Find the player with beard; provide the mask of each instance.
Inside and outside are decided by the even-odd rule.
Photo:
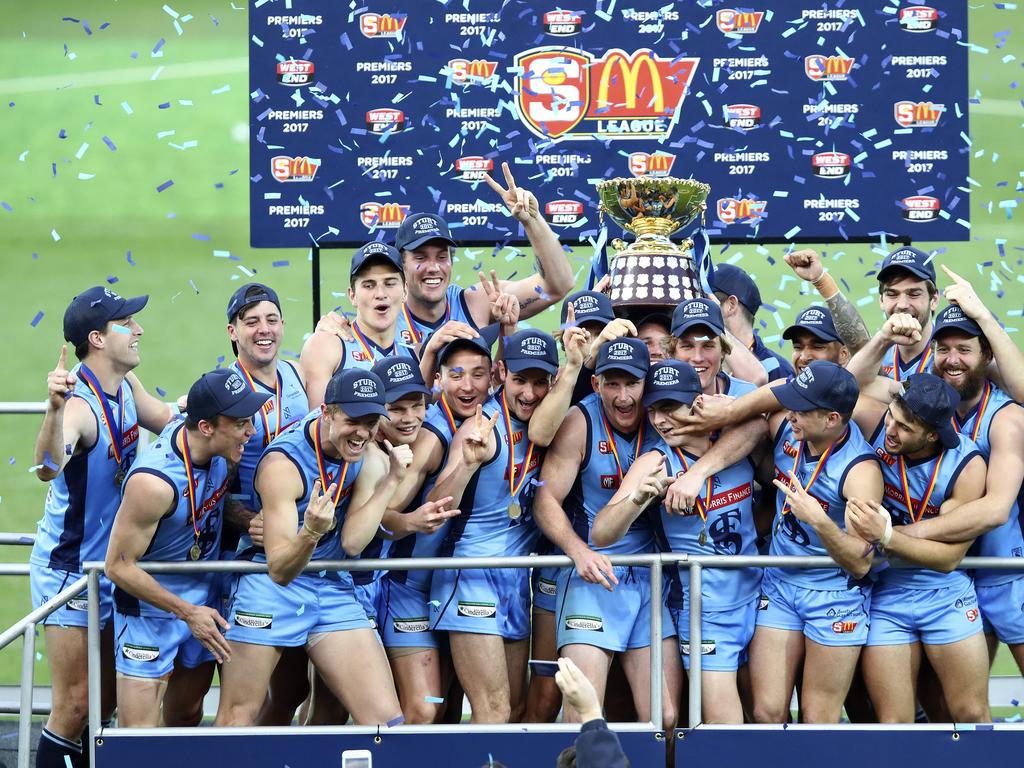
[[[802,662],[801,719],[808,723],[837,723],[868,630],[870,546],[849,531],[845,513],[848,499],[859,498],[876,504],[882,499],[882,478],[876,456],[851,418],[859,394],[856,380],[848,371],[828,361],[814,361],[789,383],[771,389],[786,411],[768,417],[774,447],[773,482],[778,490],[771,556],[830,555],[840,568],[796,569],[765,568],[755,633],[750,648],[750,666],[754,700],[754,719],[759,723],[786,723],[797,672]],[[836,618],[843,619],[842,634],[835,631]]]
[[[220,368],[201,377],[188,391],[185,424],[170,425],[128,471],[106,554],[105,572],[114,584],[117,683],[119,723],[125,727],[155,727],[160,724],[164,694],[170,690],[183,711],[200,710],[213,673],[213,661],[226,662],[231,653],[221,631],[229,626],[217,609],[221,600],[220,580],[213,573],[149,574],[138,567],[141,561],[205,561],[219,559],[221,532],[231,464],[239,463],[254,432],[253,417],[271,396],[250,390],[237,372]]]
[[[389,556],[395,558],[438,556],[444,543],[449,520],[459,514],[459,510],[423,502],[448,459],[451,441],[459,427],[488,399],[491,379],[491,348],[499,333],[497,325],[482,328],[477,338],[457,338],[441,349],[438,355],[440,369],[435,382],[441,394],[437,402],[427,407],[422,425],[412,444],[413,458],[405,479],[385,513],[382,525],[393,537]],[[425,697],[441,698],[451,676],[450,656],[443,635],[424,625],[431,617],[430,590],[433,571],[394,570],[387,573],[381,586],[381,636],[393,669],[407,720],[416,723],[437,722],[443,713],[437,702],[427,701]]]
[[[146,392],[133,371],[140,364],[139,343],[144,330],[133,317],[145,307],[148,296],[125,299],[108,288],[93,287],[74,297],[63,316],[64,337],[81,363],[67,370],[67,344],[61,350],[56,368],[48,374],[46,411],[35,446],[36,476],[50,484],[30,561],[30,582],[33,607],[38,607],[82,576],[82,563],[104,559],[124,477],[135,459],[140,426],[158,434],[173,416],[167,405]],[[53,706],[42,732],[37,752],[37,768],[65,768],[66,761],[82,761],[82,735],[87,723],[88,703],[86,638],[87,596],[84,592],[44,619],[47,657],[53,689]],[[110,582],[101,576],[100,615],[103,648],[102,715],[104,722],[114,711],[115,688]]]
[[[930,342],[932,331],[932,316],[938,305],[936,278],[932,257],[915,248],[903,247],[889,254],[883,261],[877,277],[879,283],[880,305],[887,319],[897,315],[908,315],[917,322],[921,330],[920,338],[891,345],[882,359],[881,373],[897,382],[904,380],[913,373],[927,372],[930,368],[932,351]]]
[[[438,216],[428,213],[418,213],[407,217],[397,231],[395,241],[408,282],[408,296],[401,308],[400,338],[407,344],[419,346],[432,333],[450,321],[457,321],[473,329],[487,324],[491,315],[488,291],[470,290],[451,284],[452,251],[456,246],[447,224]],[[513,218],[522,226],[536,257],[536,270],[528,277],[513,281],[500,281],[498,288],[504,293],[513,295],[518,299],[523,319],[531,317],[564,298],[573,289],[574,279],[572,269],[557,237],[542,216],[535,195],[517,186],[507,163],[502,163],[507,189],[488,176],[483,177],[509,209]]]
[[[592,530],[596,537],[615,539],[626,534],[652,502],[662,496],[671,477],[685,474],[712,447],[709,437],[686,436],[680,429],[692,403],[703,390],[697,373],[687,364],[672,360],[654,364],[647,374],[643,400],[658,437],[632,466],[613,497],[600,512]],[[702,723],[743,723],[743,713],[738,684],[738,670],[747,664],[747,647],[753,634],[761,575],[760,569],[708,569],[702,588]],[[660,507],[660,514],[652,518],[661,550],[702,555],[756,555],[754,522],[752,508],[754,469],[751,459],[745,457],[707,477],[703,491],[690,513],[677,516]],[[670,572],[674,584],[668,598],[683,660],[688,669],[691,656],[689,613],[689,570],[683,566]],[[760,420],[760,430],[764,438],[764,422]],[[678,652],[665,657],[679,658]]]
[[[984,495],[986,466],[973,441],[957,432],[952,423],[959,397],[951,386],[931,373],[911,374],[889,403],[863,396],[853,417],[867,434],[881,461],[885,494],[881,505],[853,499],[847,508],[851,527],[860,537],[877,545],[882,553],[925,566],[920,569],[888,568],[880,571],[873,586],[868,637],[862,660],[864,678],[880,723],[914,722],[918,672],[924,652],[937,675],[953,721],[984,722],[990,719],[987,700],[987,657],[974,585],[968,573],[954,570],[971,543],[949,544],[904,536],[903,530],[917,521],[953,514],[957,508]]]
[[[613,540],[603,540],[595,520],[600,510],[611,500],[626,473],[651,439],[651,430],[642,404],[643,380],[650,362],[645,344],[640,339],[622,338],[602,344],[592,382],[593,392],[571,410],[558,429],[545,458],[535,504],[535,519],[549,540],[573,558],[574,568],[561,569],[557,580],[557,646],[559,653],[572,659],[593,683],[602,702],[612,660],[617,654],[622,661],[639,721],[650,721],[650,568],[625,566],[612,567],[606,555],[648,553],[656,549],[650,521],[640,520]],[[666,651],[664,710],[661,716],[666,728],[674,727],[681,675],[673,648],[674,641],[668,639]],[[563,714],[567,721],[578,721],[579,714],[570,708]],[[671,638],[671,623],[666,611],[664,635]]]
[[[324,330],[314,332],[304,344],[300,358],[310,407],[317,407],[322,401],[327,381],[342,369],[361,368],[367,370],[384,357],[398,355],[409,357],[418,362],[418,355],[415,347],[403,343],[397,331],[398,323],[406,293],[405,277],[398,252],[389,245],[375,241],[364,245],[354,253],[351,265],[348,296],[355,310],[355,319],[350,326],[351,340]]]
[[[453,439],[447,462],[428,497],[431,501],[450,496],[465,512],[451,525],[442,555],[482,557],[528,555],[540,537],[532,513],[536,477],[545,443],[533,442],[530,422],[536,408],[547,394],[559,365],[555,341],[549,334],[528,329],[510,336],[504,344],[504,359],[497,363],[497,375],[502,385],[494,397],[465,422]],[[471,704],[474,723],[502,723],[521,719],[525,705],[526,665],[530,632],[530,579],[527,569],[485,569],[460,571],[436,571],[431,585],[432,629],[447,630],[456,672]]]
[[[304,646],[317,672],[358,724],[389,723],[401,714],[387,659],[359,601],[350,573],[305,571],[311,560],[357,557],[377,532],[386,505],[390,502],[412,457],[408,447],[385,444],[386,454],[371,441],[386,411],[383,384],[371,371],[349,370],[334,375],[326,388],[324,404],[277,438],[267,449],[257,468],[255,483],[264,515],[264,547],[245,553],[255,561],[266,561],[270,573],[242,574],[232,599],[227,637],[231,647],[231,659],[223,665],[218,725],[248,725],[254,722],[282,648]]]

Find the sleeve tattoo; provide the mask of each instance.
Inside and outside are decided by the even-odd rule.
[[[826,302],[832,314],[836,330],[848,348],[852,356],[868,342],[870,335],[864,322],[856,308],[840,290],[833,296],[827,299]]]

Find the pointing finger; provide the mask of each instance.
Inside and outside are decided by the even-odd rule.
[[[572,302],[569,302],[567,306],[567,314],[566,321],[569,326],[576,326],[576,315],[574,305]]]
[[[963,278],[954,272],[947,266],[944,264],[940,266],[942,269],[953,282],[958,284],[962,284],[966,282]]]
[[[389,454],[393,452],[394,448],[391,442],[386,438],[383,442],[385,448]]]
[[[67,358],[67,344],[64,344],[60,353],[57,365],[57,370],[66,370]]]

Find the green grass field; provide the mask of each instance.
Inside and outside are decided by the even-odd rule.
[[[251,272],[278,289],[289,321],[285,349],[298,352],[311,315],[308,252],[255,250],[248,248],[247,147],[247,23],[245,3],[207,0],[171,4],[176,13],[193,15],[178,34],[160,2],[80,0],[67,5],[45,2],[8,8],[0,38],[0,107],[3,111],[0,151],[5,170],[0,181],[0,274],[8,295],[0,310],[13,335],[0,400],[41,400],[45,395],[45,373],[53,367],[62,344],[61,319],[66,303],[77,290],[117,278],[116,289],[127,294],[150,293],[150,304],[139,319],[145,328],[140,376],[147,385],[175,396],[230,351],[223,330],[226,298]],[[999,10],[989,1],[970,6],[970,92],[979,102],[971,105],[971,242],[923,244],[944,250],[939,260],[968,276],[1010,328],[1021,323],[1023,230],[1014,206],[1022,188],[1021,97],[1021,38],[1019,9]],[[39,516],[45,489],[29,471],[38,416],[6,416],[0,440],[0,529],[31,532]],[[744,246],[719,255],[747,269],[756,278],[766,301],[779,308],[762,334],[770,341],[807,302],[781,262],[782,248]],[[887,249],[882,246],[825,246],[830,268],[846,278],[870,325],[879,321],[868,274]],[[325,306],[339,304],[348,253],[326,252],[323,291]],[[30,609],[26,580],[11,581],[0,607],[0,625],[8,626]],[[19,677],[18,643],[0,654],[0,683],[12,683]],[[469,267],[490,253],[461,253],[460,277],[470,281]],[[577,247],[571,258],[580,269],[590,257],[589,248]],[[5,560],[25,560],[26,549],[8,548]],[[493,266],[505,274],[513,269],[499,253]],[[61,20],[66,13],[88,21],[91,34],[79,23]],[[996,672],[1010,674],[1013,664],[1002,656]],[[156,187],[171,178],[175,185],[158,194]],[[36,680],[46,679],[41,654]],[[556,322],[550,313],[538,323],[550,327]],[[214,251],[229,252],[241,260],[215,256]],[[161,57],[150,54],[162,37]]]

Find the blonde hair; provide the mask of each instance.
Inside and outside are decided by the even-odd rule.
[[[664,354],[669,357],[674,357],[679,344],[680,338],[672,335],[663,337],[660,341]],[[732,351],[731,345],[723,334],[714,338],[719,342],[723,357],[727,357]]]

